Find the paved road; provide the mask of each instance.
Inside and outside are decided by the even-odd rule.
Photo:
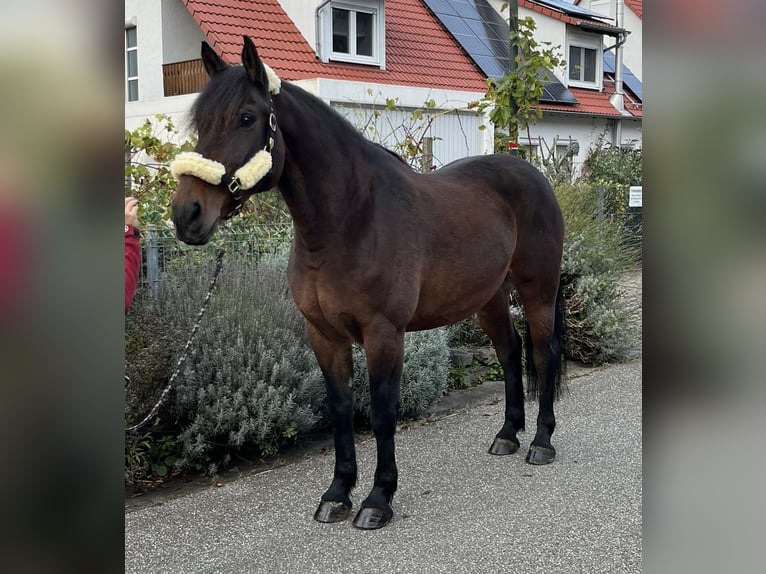
[[[558,426],[553,440],[559,455],[553,465],[536,467],[524,464],[524,452],[534,433],[521,434],[523,451],[509,457],[493,457],[485,452],[502,421],[502,404],[487,399],[430,424],[413,426],[397,433],[397,454],[400,477],[393,523],[379,531],[358,531],[349,522],[330,525],[313,522],[314,509],[332,474],[333,454],[315,454],[289,465],[125,514],[126,573],[372,573],[385,572],[430,573],[496,572],[535,573],[641,573],[641,476],[641,362],[635,362],[592,371],[569,382],[570,394],[557,404]],[[353,502],[358,505],[371,487],[375,453],[374,440],[365,440],[357,445],[360,475]],[[528,413],[528,426],[536,414],[534,405]]]

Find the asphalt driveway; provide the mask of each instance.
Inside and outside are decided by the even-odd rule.
[[[349,521],[323,525],[312,520],[313,512],[332,475],[333,454],[314,453],[288,465],[151,506],[125,513],[125,563],[127,573],[288,573],[403,572],[414,573],[501,572],[641,573],[642,443],[641,362],[637,360],[626,364],[587,371],[569,382],[569,393],[557,405],[557,428],[553,440],[558,452],[555,463],[542,467],[527,465],[523,459],[534,430],[521,434],[522,450],[509,457],[494,457],[485,452],[502,423],[503,409],[499,385],[485,387],[483,398],[431,423],[404,428],[396,435],[400,486],[394,501],[394,519],[390,525],[378,531],[357,531]],[[356,509],[371,487],[375,461],[375,442],[365,437],[358,442],[359,483],[353,497]],[[533,430],[536,405],[528,404],[527,425]]]

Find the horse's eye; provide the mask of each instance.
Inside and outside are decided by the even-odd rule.
[[[248,127],[252,126],[255,122],[255,118],[252,114],[244,113],[240,118],[240,119],[239,123],[241,127]]]

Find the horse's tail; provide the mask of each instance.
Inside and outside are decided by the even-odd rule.
[[[566,376],[566,314],[565,301],[563,293],[563,284],[560,284],[558,290],[556,299],[553,332],[550,345],[549,368],[553,369],[554,399],[559,399],[564,388]],[[539,381],[533,359],[533,352],[532,341],[528,322],[525,322],[525,358],[527,378],[527,398],[531,400],[537,398],[539,387]]]

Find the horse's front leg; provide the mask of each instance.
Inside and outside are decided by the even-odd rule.
[[[397,488],[398,474],[395,458],[394,437],[398,411],[400,382],[403,366],[404,332],[385,322],[364,331],[364,344],[368,365],[371,399],[371,423],[377,446],[377,463],[373,487],[353,521],[354,526],[364,529],[375,529],[385,526],[393,517],[391,502]]]
[[[334,476],[331,485],[322,496],[314,517],[318,522],[338,522],[346,519],[352,507],[350,493],[356,483],[357,471],[353,431],[353,401],[351,384],[352,368],[351,343],[331,340],[322,335],[315,327],[309,325],[308,329],[311,345],[324,376],[327,393],[327,402],[334,434],[335,456]]]

